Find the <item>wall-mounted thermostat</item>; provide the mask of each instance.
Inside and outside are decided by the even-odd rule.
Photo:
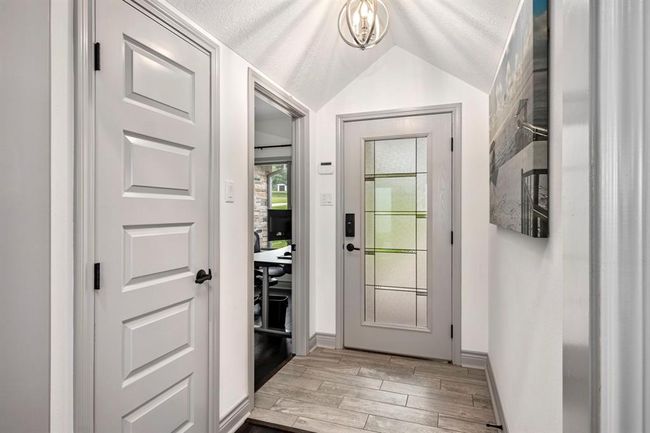
[[[321,162],[318,169],[318,173],[322,175],[330,175],[334,173],[334,167],[332,162]]]

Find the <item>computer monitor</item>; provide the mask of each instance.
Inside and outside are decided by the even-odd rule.
[[[286,210],[268,209],[268,241],[291,240],[292,234],[292,210]]]

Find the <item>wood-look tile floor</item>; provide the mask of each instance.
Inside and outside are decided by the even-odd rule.
[[[447,363],[358,351],[317,348],[306,357],[295,357],[255,394],[255,406],[250,418],[307,431],[327,433],[359,433],[363,432],[392,433],[492,433],[500,431],[485,425],[495,421],[484,371],[454,366]]]

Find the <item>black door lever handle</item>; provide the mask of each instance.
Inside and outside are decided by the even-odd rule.
[[[202,269],[197,272],[195,280],[196,285],[197,284],[201,284],[204,282],[212,279],[212,273],[210,268],[208,271],[208,273],[204,272],[206,271]]]
[[[351,252],[357,250],[355,251],[359,251],[361,249],[356,247],[351,243],[348,243],[346,246],[347,251]]]

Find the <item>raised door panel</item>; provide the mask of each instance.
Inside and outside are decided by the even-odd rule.
[[[193,425],[191,379],[187,378],[171,387],[136,409],[122,418],[122,433],[159,433],[167,432],[180,433],[187,432]]]
[[[125,193],[141,193],[158,194],[164,199],[168,195],[191,196],[191,179],[192,147],[126,132],[124,141],[125,145],[124,153],[125,157],[124,167],[125,171]]]
[[[137,317],[124,322],[122,351],[123,355],[124,385],[131,383],[136,377],[159,367],[161,363],[169,362],[174,358],[182,356],[193,349],[194,321],[192,300],[185,302]]]
[[[194,72],[170,59],[154,48],[146,45],[130,37],[125,36],[125,67],[126,97],[175,115],[189,119],[194,119]]]

